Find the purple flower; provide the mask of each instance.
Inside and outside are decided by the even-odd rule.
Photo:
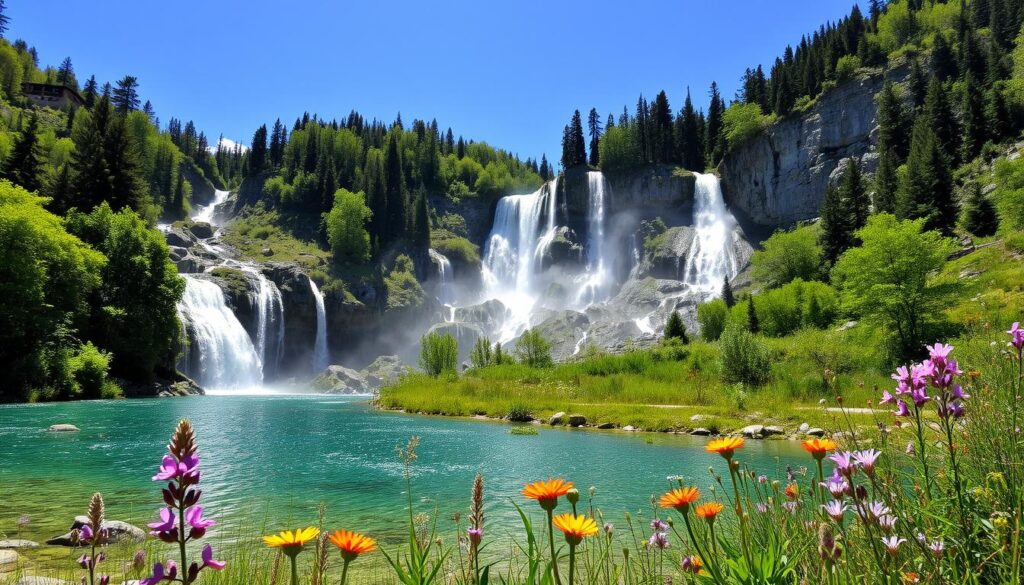
[[[663,550],[669,548],[669,541],[666,532],[654,532],[649,539],[648,544],[653,547]]]
[[[913,388],[910,392],[910,396],[914,403],[918,408],[922,407],[924,404],[930,400],[930,398],[927,394],[926,387],[922,386]]]
[[[201,538],[205,533],[207,529],[216,523],[212,520],[202,517],[203,510],[202,506],[194,506],[186,511],[186,522],[191,526],[190,535],[191,538]]]
[[[203,547],[201,555],[203,563],[203,567],[207,567],[213,570],[218,571],[222,569],[226,566],[226,562],[214,560],[212,547],[208,544]]]
[[[944,542],[941,540],[932,541],[929,545],[929,548],[935,558],[941,558],[943,554],[944,550]]]
[[[897,519],[893,516],[889,514],[885,514],[878,518],[878,523],[880,527],[883,531],[887,533],[891,533],[895,527],[896,521]]]
[[[669,528],[668,524],[662,520],[657,518],[652,520],[651,525],[652,530],[659,532],[666,532]]]
[[[173,511],[169,508],[161,508],[159,511],[159,515],[160,521],[151,523],[150,522],[147,526],[151,529],[150,534],[154,536],[159,536],[170,532],[176,527],[176,517]]]
[[[1011,337],[1010,345],[1016,348],[1020,353],[1024,348],[1024,329],[1021,328],[1019,322],[1014,322],[1011,327],[1011,329],[1007,332]]]
[[[896,416],[905,417],[912,416],[905,401],[899,400],[897,404]]]
[[[759,501],[756,505],[756,509],[757,509],[759,513],[763,514],[767,513],[768,509],[768,506],[764,503]]]
[[[831,494],[833,498],[839,499],[850,492],[850,486],[846,479],[840,475],[837,468],[827,481],[821,483],[820,485],[828,490]]]
[[[869,449],[853,453],[854,460],[868,476],[873,476],[876,462],[881,453],[880,451],[873,449]]]
[[[914,443],[912,441],[908,441],[906,449],[906,454],[911,455],[915,454],[916,451]]]
[[[787,501],[782,504],[782,507],[793,515],[795,515],[798,507],[799,503],[798,501]]]
[[[878,404],[892,404],[896,402],[895,396],[891,394],[887,391],[883,391],[882,397]]]
[[[888,536],[881,539],[882,542],[885,546],[889,554],[894,555],[898,554],[898,552],[900,545],[906,542],[906,539],[900,538],[896,536]]]
[[[855,465],[852,453],[846,451],[833,454],[828,458],[836,464],[836,471],[844,476],[848,478],[852,476],[855,470]]]
[[[767,484],[768,482],[768,477],[765,475],[759,475],[757,479],[758,483],[761,484]]]
[[[469,527],[467,532],[469,539],[472,544],[477,545],[481,542],[483,535],[483,531],[481,528]]]
[[[831,517],[834,521],[838,523],[842,521],[846,511],[850,508],[841,501],[839,500],[832,500],[822,507],[826,514]]]

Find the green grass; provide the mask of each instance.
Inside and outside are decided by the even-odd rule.
[[[330,252],[319,247],[315,241],[306,238],[312,234],[303,233],[301,238],[296,233],[309,231],[306,229],[289,229],[290,224],[300,222],[299,218],[283,217],[279,212],[256,207],[247,209],[245,213],[231,221],[224,231],[223,240],[239,251],[243,258],[264,262],[294,262],[306,269],[314,269],[325,266],[330,261]],[[269,250],[270,254],[265,254],[263,250]]]

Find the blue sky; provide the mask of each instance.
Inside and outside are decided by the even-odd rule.
[[[353,107],[367,117],[391,120],[400,110],[404,121],[436,117],[442,128],[528,156],[559,158],[561,130],[577,107],[584,113],[595,105],[604,117],[634,103],[641,92],[650,97],[665,88],[674,111],[681,105],[688,85],[703,108],[710,82],[717,79],[727,99],[733,96],[744,68],[762,63],[767,67],[788,43],[849,11],[853,0],[694,0],[617,2],[598,0],[488,2],[461,0],[384,1],[152,0],[7,0],[11,38],[23,38],[38,49],[42,64],[56,64],[70,55],[80,81],[94,73],[101,82],[130,74],[139,77],[143,99],[150,99],[164,124],[171,116],[193,121],[215,141],[219,133],[247,144],[257,126],[280,117],[289,124],[305,110],[328,118],[345,116]]]

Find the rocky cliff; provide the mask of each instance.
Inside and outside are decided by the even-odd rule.
[[[724,194],[733,212],[745,219],[763,226],[781,226],[816,217],[829,182],[834,179],[841,161],[849,157],[859,158],[866,172],[874,172],[877,160],[874,145],[877,122],[874,96],[882,87],[887,78],[900,83],[908,77],[909,69],[904,63],[883,72],[862,73],[820,96],[811,108],[802,113],[794,113],[773,124],[761,135],[735,147],[729,152],[719,167]]]

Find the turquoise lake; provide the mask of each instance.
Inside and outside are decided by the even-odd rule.
[[[682,436],[540,428],[537,436],[510,435],[510,425],[494,422],[414,416],[374,410],[362,399],[315,396],[211,396],[175,399],[132,400],[0,406],[0,533],[41,540],[65,531],[74,515],[83,513],[93,491],[103,492],[110,517],[144,525],[160,504],[159,486],[151,481],[174,426],[184,416],[193,422],[199,439],[205,512],[224,527],[245,525],[254,530],[275,530],[315,524],[317,503],[327,503],[328,526],[354,528],[374,534],[387,543],[405,535],[405,483],[395,448],[414,435],[422,438],[413,478],[417,512],[438,513],[438,529],[451,530],[451,513],[467,510],[471,483],[478,470],[485,475],[488,526],[491,535],[518,528],[518,519],[509,499],[523,503],[519,491],[525,482],[557,476],[573,480],[585,497],[589,486],[597,487],[595,503],[609,522],[621,522],[625,512],[650,514],[650,496],[664,492],[669,475],[680,475],[706,492],[711,484],[709,465],[725,472],[723,460],[702,450],[705,439]],[[787,441],[749,441],[738,458],[772,477],[783,477],[786,465],[806,465],[808,460],[798,444]],[[51,433],[46,427],[58,423],[76,424],[81,433]],[[17,519],[26,515],[29,523],[19,530]]]

